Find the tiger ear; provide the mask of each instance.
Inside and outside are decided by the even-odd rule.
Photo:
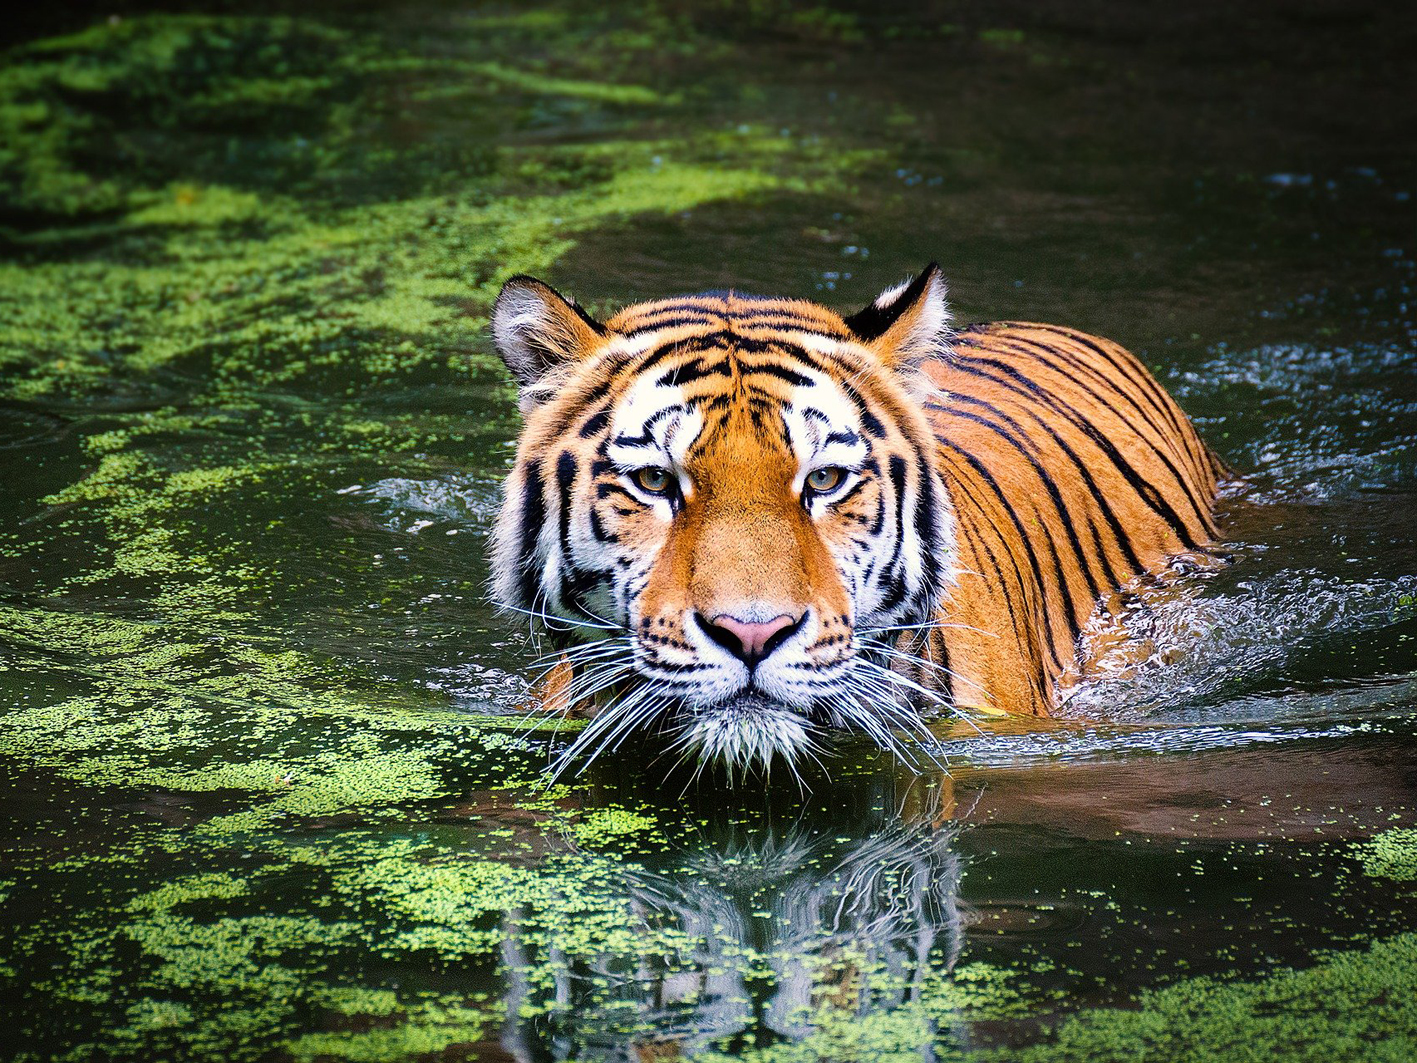
[[[524,405],[534,405],[538,398],[537,387],[557,369],[587,357],[609,335],[608,330],[574,302],[543,282],[520,274],[505,283],[494,305],[491,322],[493,339],[499,354],[522,390]]]
[[[945,280],[938,264],[932,262],[915,278],[885,291],[870,305],[843,320],[859,339],[875,349],[886,364],[897,367],[909,365],[941,352],[948,344],[951,320]]]

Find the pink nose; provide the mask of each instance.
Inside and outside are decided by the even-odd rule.
[[[711,621],[705,621],[700,615],[700,621],[707,634],[716,642],[750,665],[754,664],[765,657],[785,639],[790,629],[795,629],[801,618],[795,618],[785,613],[764,622],[746,622],[723,612],[713,617]]]

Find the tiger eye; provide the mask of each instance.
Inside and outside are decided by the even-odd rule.
[[[825,493],[833,490],[840,485],[845,476],[845,470],[839,467],[824,467],[815,470],[809,474],[806,480],[807,485],[814,493]]]
[[[635,470],[632,474],[632,478],[637,486],[648,494],[659,495],[667,492],[672,482],[671,475],[668,470],[658,467],[648,467]]]

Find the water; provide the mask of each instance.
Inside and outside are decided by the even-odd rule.
[[[1375,6],[1168,13],[923,5],[898,16],[849,7],[721,4],[698,10],[415,6],[377,13],[185,18],[57,12],[29,23],[68,37],[15,51],[0,77],[0,240],[0,664],[0,1005],[14,1059],[1050,1059],[1408,1058],[1417,1048],[1417,832],[1417,353],[1411,116],[1400,15]],[[1131,644],[1053,720],[938,727],[942,773],[917,775],[846,739],[802,788],[784,777],[740,789],[671,777],[649,750],[632,750],[548,791],[538,780],[565,737],[510,726],[543,647],[485,605],[486,538],[516,427],[515,403],[482,328],[502,277],[533,271],[601,310],[634,299],[719,286],[810,295],[849,310],[933,258],[945,265],[959,319],[1050,319],[1114,337],[1139,352],[1245,480],[1223,502],[1231,566],[1172,582],[1126,614]]]

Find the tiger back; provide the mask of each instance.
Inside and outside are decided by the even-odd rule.
[[[940,606],[924,657],[947,665],[955,704],[990,712],[1048,715],[1057,700],[1059,682],[1081,670],[1079,636],[1102,602],[1141,575],[1159,572],[1180,554],[1204,554],[1217,535],[1213,510],[1219,483],[1229,474],[1174,401],[1133,354],[1109,341],[1055,325],[1003,322],[968,326],[954,336],[949,356],[929,360],[920,367],[934,390],[922,399],[937,442],[936,458],[954,505],[958,556],[956,586]]]

